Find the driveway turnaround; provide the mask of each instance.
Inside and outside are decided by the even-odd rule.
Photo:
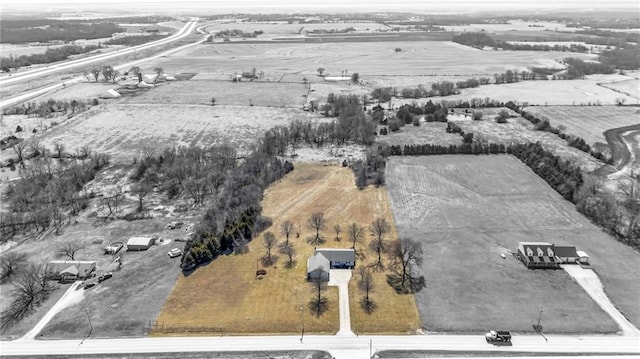
[[[347,269],[332,269],[330,272],[329,286],[338,286],[339,292],[339,305],[340,325],[340,329],[337,334],[339,336],[355,336],[351,329],[350,322],[350,310],[349,305],[348,284],[352,274],[352,271]]]
[[[598,276],[593,270],[583,268],[579,265],[571,264],[565,264],[560,266],[579,284],[580,284],[589,295],[618,325],[622,330],[622,334],[626,336],[631,336],[640,337],[640,331],[623,316],[612,303],[604,291],[602,284]]]

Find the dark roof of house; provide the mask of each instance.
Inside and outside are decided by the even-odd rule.
[[[561,257],[578,257],[577,253],[576,248],[575,246],[555,246],[554,249],[556,256]]]
[[[522,251],[523,255],[529,258],[535,262],[547,262],[546,258],[551,258],[553,262],[553,259],[555,256],[554,246],[552,244],[545,242],[520,242],[518,247],[520,251]]]
[[[93,271],[96,267],[96,261],[50,261],[48,264],[48,271],[54,273],[60,274],[64,272],[64,273],[85,275]],[[71,269],[73,266],[76,270]]]
[[[335,261],[344,262],[355,262],[355,251],[352,249],[340,249],[324,248],[322,249],[316,249],[315,252],[316,255],[320,253],[331,262],[337,262]]]

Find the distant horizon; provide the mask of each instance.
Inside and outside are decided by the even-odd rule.
[[[491,11],[500,13],[521,10],[533,10],[537,12],[564,11],[622,11],[626,9],[640,10],[637,0],[620,0],[612,2],[597,0],[566,0],[562,1],[546,0],[521,2],[517,1],[499,0],[486,1],[482,0],[455,0],[451,1],[419,0],[381,1],[371,0],[309,0],[302,3],[292,0],[249,0],[233,1],[211,0],[193,0],[177,2],[170,0],[138,0],[134,1],[118,0],[65,0],[61,2],[46,0],[0,0],[0,6],[3,11],[22,12],[60,12],[117,10],[128,14],[134,10],[144,9],[153,12],[173,11],[184,13],[195,10],[207,10],[211,13],[265,13],[308,12],[367,12],[386,11],[390,12],[449,13],[479,13]],[[128,5],[123,9],[122,4]]]

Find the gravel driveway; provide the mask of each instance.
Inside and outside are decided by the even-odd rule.
[[[622,330],[622,334],[626,336],[635,336],[640,337],[640,331],[623,316],[610,300],[604,291],[603,285],[597,275],[593,270],[583,268],[579,265],[571,264],[560,265],[589,295],[618,325]]]

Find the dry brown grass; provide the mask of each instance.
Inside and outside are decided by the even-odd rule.
[[[306,260],[315,249],[305,241],[312,233],[304,224],[313,212],[323,212],[328,224],[323,233],[327,242],[320,247],[350,248],[347,235],[343,231],[341,241],[335,241],[334,224],[339,223],[344,229],[351,221],[366,227],[377,216],[384,216],[389,222],[393,223],[385,189],[371,187],[361,191],[356,189],[352,172],[347,168],[298,163],[295,170],[266,191],[263,203],[263,215],[273,218],[273,226],[269,228],[281,242],[285,239],[279,232],[280,225],[285,219],[301,225],[301,236],[296,239],[295,230],[291,240],[296,251],[296,263],[290,270],[285,266],[287,259],[280,253],[276,264],[265,269],[269,272],[263,280],[255,280],[255,269],[259,259],[265,255],[261,236],[250,243],[249,254],[224,256],[197,270],[189,276],[180,278],[157,320],[167,327],[217,327],[224,328],[225,333],[238,334],[267,333],[298,333],[301,327],[300,305],[305,305],[304,319],[305,332],[320,333],[334,333],[339,329],[337,289],[332,287],[327,293],[329,301],[329,310],[319,318],[315,318],[306,307],[312,296],[310,286],[306,281]],[[419,326],[417,310],[412,296],[399,297],[382,279],[374,295],[379,301],[379,310],[371,317],[359,314],[360,309],[352,307],[352,326],[357,331],[399,332]],[[375,328],[366,324],[380,318]],[[395,238],[395,225],[393,231],[387,238]],[[357,296],[351,300],[357,305]]]

